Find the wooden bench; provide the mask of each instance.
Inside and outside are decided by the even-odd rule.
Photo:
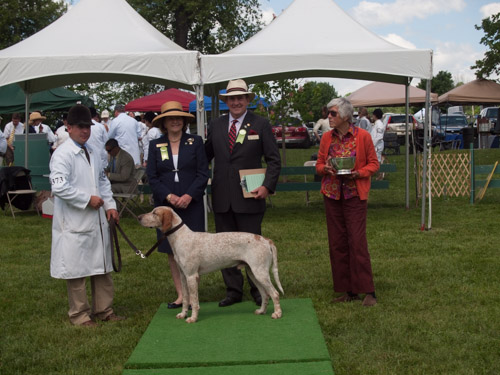
[[[276,192],[298,192],[302,191],[306,192],[306,204],[309,204],[309,191],[320,191],[321,185],[321,181],[314,181],[314,177],[316,174],[316,170],[315,166],[298,166],[294,167],[281,167],[280,180],[277,185]],[[371,184],[371,189],[389,189],[389,180],[378,180],[372,179]],[[379,172],[387,173],[396,172],[396,165],[392,164],[381,164]],[[141,192],[145,194],[151,194],[151,190],[149,185],[141,185]],[[296,177],[299,176],[304,178],[304,181],[293,181],[292,176]],[[210,195],[210,184],[207,188],[207,191]],[[287,182],[282,181],[284,176],[286,176]],[[290,177],[290,182],[288,177]]]
[[[321,185],[321,181],[308,181],[308,177],[313,179],[316,174],[316,168],[313,166],[298,166],[296,167],[281,167],[280,177],[287,176],[304,176],[304,182],[288,181],[287,182],[279,181],[276,188],[276,192],[306,191],[306,204],[309,204],[309,191],[320,191]],[[372,179],[371,184],[371,189],[389,189],[389,180],[378,180]],[[396,172],[396,165],[392,164],[381,164],[379,171],[385,173]]]

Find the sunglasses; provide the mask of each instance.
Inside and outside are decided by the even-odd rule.
[[[114,147],[109,149],[106,148],[106,152],[109,153],[114,150]]]
[[[338,113],[337,111],[331,110],[327,112],[330,113],[328,114],[332,117],[336,117]]]

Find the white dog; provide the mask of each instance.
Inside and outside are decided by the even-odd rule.
[[[282,312],[279,301],[279,294],[270,280],[269,271],[271,265],[275,281],[280,291],[284,294],[282,287],[279,280],[277,262],[277,249],[272,241],[256,234],[236,232],[224,232],[215,234],[203,232],[193,232],[184,224],[179,216],[169,207],[162,206],[155,208],[152,212],[139,216],[139,220],[142,226],[146,227],[157,228],[166,234],[181,274],[183,301],[182,312],[177,315],[177,319],[185,319],[188,314],[188,308],[191,303],[192,315],[185,321],[189,323],[197,321],[199,308],[198,289],[199,275],[226,268],[236,266],[241,267],[246,266],[248,274],[257,287],[262,297],[261,307],[255,311],[255,314],[265,314],[270,296],[274,305],[273,319],[281,318]]]

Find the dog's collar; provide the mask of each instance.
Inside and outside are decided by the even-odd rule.
[[[164,233],[165,238],[166,237],[175,232],[179,229],[184,225],[184,223],[182,220],[181,223],[176,226],[168,231]]]

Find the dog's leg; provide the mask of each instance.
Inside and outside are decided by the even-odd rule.
[[[253,278],[257,280],[253,282],[259,285],[259,290],[261,294],[262,298],[262,304],[261,309],[255,311],[256,314],[265,313],[268,304],[269,296],[273,301],[274,307],[274,311],[272,314],[272,319],[277,319],[282,317],[282,312],[279,301],[279,294],[272,283],[270,279],[269,272],[265,267],[254,267]],[[263,312],[260,311],[264,308]],[[261,291],[263,288],[264,292]]]
[[[181,279],[182,295],[183,298],[182,303],[182,311],[178,314],[176,316],[177,319],[184,319],[187,317],[188,313],[190,295],[188,290],[186,278],[184,273],[180,267],[178,267],[179,269]]]
[[[249,265],[248,267],[247,265],[246,270],[247,274],[257,287],[261,296],[261,300],[262,300],[260,308],[256,310],[255,311],[254,313],[258,315],[262,315],[266,314],[269,298],[269,296],[266,290],[260,281],[255,275]]]
[[[193,323],[197,321],[199,309],[200,309],[199,302],[198,293],[198,289],[199,275],[196,273],[195,275],[191,275],[186,278],[187,282],[187,286],[189,290],[189,299],[192,309],[191,317],[185,320],[188,323]]]

